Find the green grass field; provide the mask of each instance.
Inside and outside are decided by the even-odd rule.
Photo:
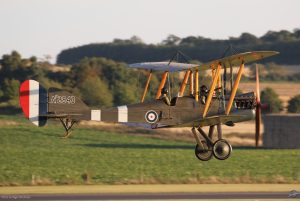
[[[86,183],[95,184],[174,183],[294,183],[300,182],[300,150],[273,150],[242,148],[235,148],[231,157],[224,161],[213,160],[206,162],[198,161],[194,155],[194,144],[171,140],[154,139],[151,134],[130,135],[120,132],[114,133],[91,128],[76,128],[71,139],[59,139],[63,132],[63,128],[54,124],[42,128],[38,128],[20,117],[0,116],[0,121],[9,121],[0,125],[0,185],[36,185],[69,184],[82,184]],[[16,121],[16,125],[9,122]]]

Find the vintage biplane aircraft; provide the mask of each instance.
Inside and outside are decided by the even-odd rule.
[[[245,63],[257,61],[278,54],[278,52],[270,51],[255,51],[236,54],[212,61],[200,65],[194,64],[173,62],[171,59],[169,62],[155,62],[137,63],[129,65],[129,68],[133,68],[149,70],[149,75],[141,98],[141,102],[129,105],[125,105],[106,109],[91,109],[78,98],[67,92],[56,88],[44,89],[37,81],[31,80],[27,80],[22,83],[20,87],[20,104],[25,115],[32,123],[38,126],[44,126],[49,118],[59,119],[66,130],[65,137],[69,137],[70,131],[74,123],[84,120],[88,120],[108,122],[118,122],[128,124],[143,125],[154,129],[170,127],[191,127],[196,143],[195,154],[198,159],[204,161],[210,160],[213,156],[220,160],[225,160],[230,156],[232,149],[230,143],[223,139],[222,134],[221,125],[234,126],[235,123],[246,121],[253,119],[255,115],[255,108],[260,104],[254,92],[240,94],[236,94],[243,72]],[[180,89],[177,95],[173,97],[169,96],[166,84],[169,74],[176,71],[184,71],[185,73]],[[159,85],[155,99],[144,102],[153,71],[161,71],[163,72],[161,81]],[[199,73],[205,70],[211,70],[212,74],[212,81],[209,88],[199,85]],[[235,80],[233,78],[233,67],[238,67],[238,69]],[[217,140],[213,141],[213,135],[215,127],[217,128]],[[227,82],[226,77],[230,73],[230,87],[226,87]],[[189,85],[189,95],[184,94],[187,85]],[[207,133],[202,129],[209,125],[209,132]]]

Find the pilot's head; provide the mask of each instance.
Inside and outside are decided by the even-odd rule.
[[[167,88],[165,86],[163,89],[162,87],[161,94],[163,95],[167,95],[169,92]]]
[[[203,84],[200,88],[200,92],[208,92],[208,88],[204,85]]]

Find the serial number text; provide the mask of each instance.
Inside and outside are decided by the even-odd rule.
[[[49,103],[56,104],[75,104],[76,101],[75,96],[67,96],[53,95],[55,96],[51,96],[50,101]]]

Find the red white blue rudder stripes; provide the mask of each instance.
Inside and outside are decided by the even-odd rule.
[[[43,126],[46,124],[47,118],[46,116],[47,112],[47,92],[37,81],[33,80],[26,80],[21,84],[20,89],[20,105],[26,118],[28,118],[31,122],[37,126]]]

